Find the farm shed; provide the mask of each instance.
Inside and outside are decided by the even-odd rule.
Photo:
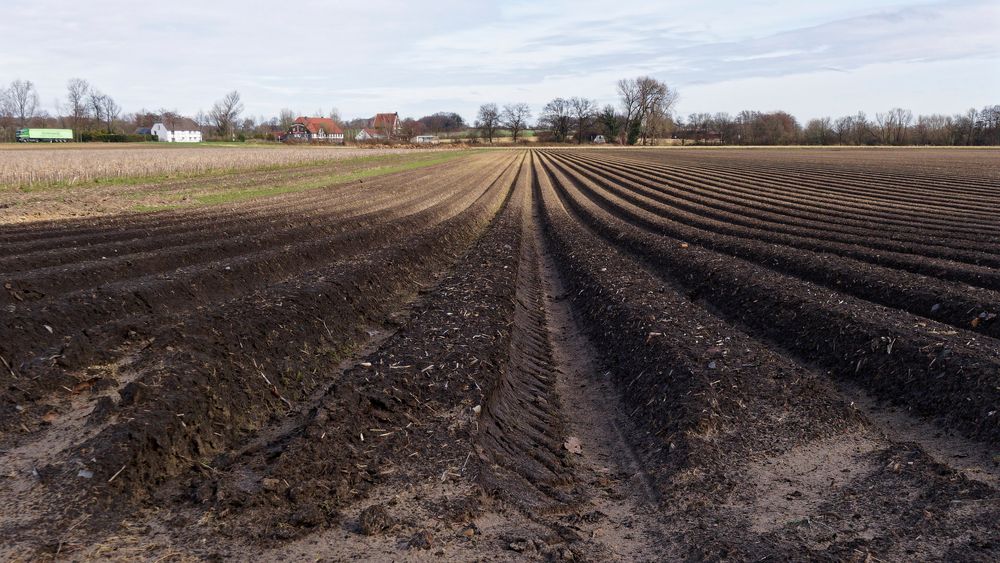
[[[411,142],[415,144],[437,144],[440,142],[437,136],[431,135],[419,135],[411,138]]]

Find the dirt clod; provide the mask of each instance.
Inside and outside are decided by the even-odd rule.
[[[413,534],[410,538],[407,545],[411,549],[429,550],[433,548],[434,542],[434,536],[429,530],[420,530]]]
[[[388,512],[384,506],[380,504],[376,504],[363,509],[359,517],[360,530],[365,535],[370,536],[383,533],[389,530],[395,525],[395,521]]]
[[[513,551],[520,553],[530,553],[535,552],[536,548],[534,542],[527,540],[516,540],[508,543],[508,548]]]
[[[289,521],[295,526],[311,528],[319,526],[326,522],[326,515],[320,507],[310,504],[299,509],[290,516]]]
[[[261,482],[263,490],[270,492],[279,492],[284,491],[286,487],[282,480],[274,478],[264,478]]]

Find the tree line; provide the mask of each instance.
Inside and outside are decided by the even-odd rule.
[[[560,143],[572,142],[581,144],[600,136],[608,142],[626,145],[648,145],[667,139],[680,144],[773,145],[928,145],[957,146],[1000,145],[1000,104],[955,115],[914,115],[909,109],[895,108],[869,117],[863,112],[834,119],[828,117],[811,119],[803,127],[794,116],[784,111],[763,112],[746,110],[734,115],[727,113],[693,113],[685,118],[674,115],[673,110],[679,97],[677,91],[651,76],[620,80],[617,84],[618,104],[607,104],[600,108],[594,100],[580,97],[556,97],[544,106],[536,125],[539,140]],[[482,139],[492,142],[498,127],[514,128],[520,125],[511,119],[513,105],[504,106],[504,110],[498,112],[496,104],[483,104],[475,124]]]
[[[68,81],[64,99],[57,100],[55,116],[42,109],[38,90],[30,80],[15,80],[6,86],[0,86],[0,141],[13,141],[15,129],[27,127],[67,128],[73,130],[76,140],[115,141],[147,140],[134,132],[161,122],[170,130],[200,130],[206,139],[240,141],[253,138],[272,140],[287,131],[298,116],[327,116],[344,128],[350,136],[370,124],[368,117],[343,121],[337,108],[325,113],[321,108],[311,113],[298,113],[285,107],[272,117],[246,115],[239,91],[231,91],[215,102],[208,111],[200,111],[190,118],[173,109],[162,108],[155,110],[142,109],[125,114],[115,99],[83,79],[75,78]],[[427,133],[458,133],[468,130],[468,125],[460,114],[452,112],[439,112],[418,119],[408,118],[402,120],[398,136],[407,138]]]
[[[869,116],[862,112],[837,118],[826,117],[808,120],[804,126],[788,112],[693,113],[683,118],[673,113],[679,97],[677,90],[656,78],[645,76],[617,81],[617,104],[599,105],[595,100],[580,96],[556,97],[543,106],[534,124],[531,106],[525,103],[482,103],[471,126],[456,112],[440,112],[417,119],[403,118],[398,136],[405,139],[428,133],[461,136],[469,140],[493,143],[499,137],[509,137],[517,143],[532,129],[539,141],[583,144],[601,136],[606,142],[627,145],[649,145],[669,139],[676,143],[742,145],[1000,145],[1000,104],[953,115],[914,115],[909,109],[895,108]],[[207,139],[236,141],[250,138],[271,139],[286,132],[298,114],[286,108],[273,117],[245,115],[241,95],[234,89],[212,104],[210,109],[189,117],[166,108],[125,113],[113,97],[82,78],[68,80],[64,99],[57,101],[55,116],[41,108],[39,92],[30,80],[15,80],[0,88],[0,141],[13,141],[14,131],[22,126],[72,128],[78,140],[140,140],[134,132],[162,121],[169,129],[200,130]],[[327,115],[345,129],[348,139],[369,123],[367,118],[343,121],[335,108]],[[321,109],[311,115],[326,115]]]
[[[677,91],[665,83],[650,76],[618,80],[617,89],[620,101],[618,107],[610,104],[601,107],[593,100],[581,97],[555,98],[544,106],[539,121],[540,128],[544,130],[543,139],[558,142],[572,141],[581,144],[601,134],[608,142],[631,145],[639,144],[646,145],[668,134],[672,125],[672,110],[678,99]]]
[[[809,120],[802,127],[793,116],[785,112],[764,112],[744,111],[734,115],[726,113],[695,113],[677,122],[673,136],[684,142],[741,145],[780,145],[793,144],[816,145],[881,145],[896,146],[919,145],[956,146],[987,146],[1000,145],[1000,105],[992,105],[955,115],[932,114],[915,116],[909,109],[895,108],[869,116],[862,112],[837,118],[824,117]]]
[[[142,109],[134,113],[124,114],[122,108],[113,97],[81,78],[73,78],[67,82],[65,98],[56,102],[56,115],[51,115],[41,107],[39,92],[30,80],[15,80],[5,87],[0,87],[0,140],[11,141],[15,129],[29,127],[51,127],[72,129],[77,140],[144,140],[130,131],[150,127],[157,122],[162,122],[170,129],[202,130],[211,137],[222,139],[235,139],[238,132],[242,135],[252,123],[241,117],[244,108],[239,92],[232,91],[213,104],[209,112],[200,112],[193,118],[185,117],[175,110],[163,109],[153,111]]]

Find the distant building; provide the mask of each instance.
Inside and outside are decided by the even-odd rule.
[[[169,130],[163,123],[155,123],[150,130],[150,134],[154,135],[159,142],[175,142],[194,143],[203,142],[202,133],[199,131],[183,131],[179,130],[173,131]]]
[[[401,124],[398,113],[379,113],[371,120],[369,128],[379,132],[384,137],[395,137],[399,135]]]
[[[288,132],[284,128],[279,125],[267,125],[265,128],[265,132],[268,138],[279,142],[284,140]]]
[[[355,141],[364,141],[385,140],[386,136],[383,132],[370,128],[364,128],[359,131],[355,137]]]
[[[140,135],[149,136],[153,134],[152,132],[152,128],[148,127],[140,127],[135,130],[135,134]]]
[[[312,117],[298,117],[290,127],[284,140],[316,141],[338,143],[344,143],[344,134],[341,128],[330,118]]]
[[[437,136],[431,135],[419,135],[411,138],[411,142],[415,144],[438,144],[439,140]]]

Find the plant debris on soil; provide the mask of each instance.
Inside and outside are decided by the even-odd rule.
[[[126,212],[149,212],[228,203],[285,193],[323,188],[346,182],[359,182],[380,175],[433,165],[466,155],[469,151],[405,149],[351,149],[326,147],[258,148],[166,148],[132,147],[118,151],[103,149],[75,149],[48,147],[49,151],[38,149],[2,149],[8,165],[23,168],[23,176],[32,177],[36,171],[66,180],[38,180],[30,184],[18,183],[16,174],[6,178],[0,165],[0,224],[61,220],[71,218],[104,216]],[[69,173],[75,166],[81,170]]]
[[[481,151],[359,179],[334,181],[340,165],[321,164],[257,173],[230,173],[225,181],[250,192],[283,184],[323,188],[261,193],[219,205],[0,225],[0,558],[7,560],[488,560],[492,561],[827,560],[1000,560],[1000,194],[1000,157],[991,151],[713,150],[533,149]]]

